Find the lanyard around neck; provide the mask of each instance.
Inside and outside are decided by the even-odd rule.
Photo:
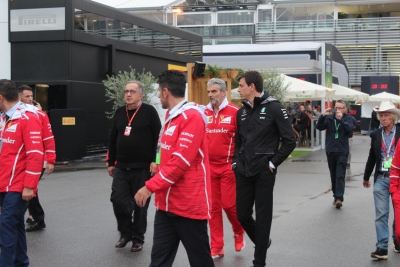
[[[338,133],[338,130],[340,126],[340,124],[337,124],[336,119],[334,119],[335,129],[336,129],[336,133]]]
[[[138,108],[137,108],[135,112],[131,118],[129,118],[128,109],[129,108],[126,108],[126,112],[128,120],[128,126],[130,126],[132,122],[132,121],[142,105],[141,103]]]
[[[386,146],[386,142],[383,140],[385,140],[384,137],[384,130],[382,127],[382,148],[385,155],[386,153],[387,158],[389,158],[392,146],[394,145],[394,143],[396,132],[396,128],[394,128],[394,132],[392,138],[392,140],[390,142],[388,147]]]

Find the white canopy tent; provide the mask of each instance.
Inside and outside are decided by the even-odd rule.
[[[383,92],[378,94],[372,95],[365,101],[371,102],[375,102],[390,101],[395,104],[400,104],[400,96],[394,94]]]
[[[286,95],[286,101],[290,101],[313,100],[321,100],[324,98],[330,98],[334,97],[335,89],[330,89],[323,86],[308,82],[304,81],[281,74],[284,79],[284,84],[290,85]],[[240,99],[240,96],[238,92],[238,88],[231,90],[231,99]]]
[[[335,89],[332,89],[316,84],[294,78],[281,74],[284,78],[285,84],[289,84],[289,90],[287,91],[286,98],[287,101],[316,100],[323,100],[323,98],[332,98],[335,93]]]
[[[334,85],[333,83],[332,88],[336,90],[335,93],[335,95],[331,98],[334,100],[338,100],[340,99],[346,101],[365,101],[368,99],[369,95],[365,93],[352,89],[335,84]]]

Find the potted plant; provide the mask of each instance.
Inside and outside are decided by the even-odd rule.
[[[239,73],[239,69],[236,69],[228,68],[227,67],[226,72],[228,78],[232,78],[232,79],[237,77]]]
[[[220,72],[221,68],[217,67],[216,65],[214,66],[208,65],[204,72],[204,74],[206,77],[213,78],[219,78],[221,77]]]

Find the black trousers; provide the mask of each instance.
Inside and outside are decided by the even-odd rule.
[[[334,152],[330,152],[325,154],[327,154],[327,156],[328,166],[330,171],[331,183],[334,200],[339,200],[343,201],[344,199],[343,197],[345,189],[345,184],[346,168],[347,164],[348,154]]]
[[[179,246],[180,241],[181,241],[187,253],[189,261],[191,267],[214,267],[214,263],[211,257],[207,227],[207,220],[198,220],[182,217],[168,212],[157,210],[156,213],[154,223],[154,228],[153,245],[151,255],[151,262],[149,267],[168,267],[172,266]]]
[[[273,192],[276,174],[276,170],[272,173],[269,169],[263,171],[252,177],[247,177],[235,170],[236,180],[236,192],[237,190],[236,206],[238,219],[249,237],[255,245],[254,259],[253,263],[255,267],[266,266],[266,258],[273,213]],[[255,205],[255,213],[256,221],[253,217],[253,207]]]
[[[112,186],[112,191],[110,200],[113,204],[114,213],[116,218],[121,237],[128,239],[132,239],[133,242],[144,243],[144,237],[147,227],[147,211],[150,201],[150,197],[147,201],[145,207],[141,208],[137,206],[134,200],[134,196],[138,190],[145,185],[145,181],[150,178],[150,173],[148,169],[129,169],[131,170],[115,168]],[[132,214],[134,211],[133,218],[133,223],[132,220]]]
[[[29,215],[31,215],[34,221],[38,223],[44,222],[45,213],[39,201],[38,190],[36,193],[36,197],[33,198],[29,201],[28,206]],[[40,178],[41,179],[46,169],[44,168],[42,171]]]

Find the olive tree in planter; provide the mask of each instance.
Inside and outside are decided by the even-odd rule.
[[[117,108],[125,105],[124,99],[124,95],[125,85],[130,81],[135,80],[140,82],[144,85],[144,89],[142,101],[148,104],[156,104],[151,102],[152,98],[157,94],[157,89],[156,85],[157,81],[155,77],[150,73],[152,72],[147,72],[143,69],[142,73],[137,73],[135,69],[130,66],[130,71],[119,72],[117,75],[109,76],[107,74],[107,79],[102,81],[106,90],[106,94],[107,102],[112,102],[113,106],[111,111],[106,111],[107,118],[112,119]]]
[[[289,89],[290,84],[285,83],[284,77],[279,74],[276,69],[266,69],[268,70],[263,70],[260,72],[264,80],[263,87],[264,91],[265,91],[272,97],[278,100],[279,100],[283,105],[285,101],[285,97]]]

